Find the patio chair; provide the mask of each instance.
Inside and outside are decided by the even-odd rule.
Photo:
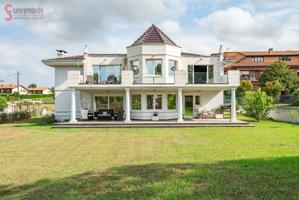
[[[82,109],[81,110],[81,119],[84,120],[88,120],[88,110]]]

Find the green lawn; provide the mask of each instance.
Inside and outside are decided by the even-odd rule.
[[[299,199],[299,125],[267,121],[255,123],[256,127],[207,127],[191,128],[109,129],[54,129],[44,120],[31,120],[26,122],[9,125],[0,125],[0,199],[189,199]]]

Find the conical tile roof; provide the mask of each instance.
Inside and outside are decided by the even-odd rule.
[[[154,43],[160,43],[175,46],[177,46],[168,36],[161,31],[158,27],[153,24],[153,25],[146,30],[131,46],[134,46],[139,44]]]

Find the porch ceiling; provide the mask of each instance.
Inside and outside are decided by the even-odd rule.
[[[200,84],[180,85],[182,86],[177,85],[173,85],[169,84],[170,85],[160,84],[143,84],[123,85],[119,84],[119,85],[108,84],[106,85],[75,85],[70,87],[73,88],[81,90],[107,90],[111,91],[116,90],[124,90],[127,88],[134,90],[140,90],[144,91],[149,90],[178,90],[176,89],[181,88],[184,90],[195,90],[193,91],[202,90],[212,90],[216,91],[219,90],[223,90],[233,88],[233,87],[227,84]]]

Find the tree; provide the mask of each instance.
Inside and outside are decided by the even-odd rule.
[[[277,80],[273,80],[275,81],[268,81],[265,83],[265,87],[263,89],[267,94],[268,95],[272,97],[276,101],[278,101],[278,99],[281,93],[282,89],[282,84]]]
[[[243,105],[244,103],[244,97],[246,93],[247,92],[251,90],[252,90],[253,86],[251,82],[252,81],[244,80],[242,81],[241,81],[240,85],[236,90],[236,94],[238,102],[238,104]]]
[[[298,86],[299,81],[296,73],[288,67],[286,62],[281,61],[277,61],[270,64],[269,68],[264,71],[261,75],[259,82],[260,82],[260,87],[264,88],[265,87],[267,82],[274,81],[276,80],[279,81],[282,87],[281,92],[286,93],[284,94],[292,93]]]
[[[299,106],[299,88],[297,88],[294,92],[292,98],[294,107],[295,106]]]
[[[254,118],[259,121],[266,118],[270,109],[272,106],[272,97],[269,96],[263,91],[260,88],[256,91],[252,91],[246,92],[245,98],[245,102],[243,106],[245,113],[246,116]]]
[[[8,103],[7,105],[7,101],[4,97],[0,97],[0,112],[5,111],[3,110],[7,107]]]
[[[34,83],[32,83],[27,87],[30,88],[36,88],[38,86]]]

